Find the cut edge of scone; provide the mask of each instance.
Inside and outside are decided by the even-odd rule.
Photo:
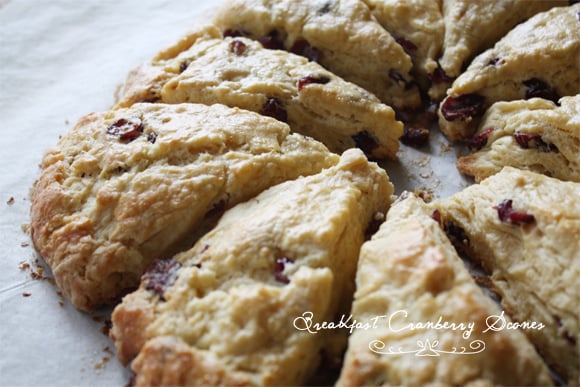
[[[161,382],[171,384],[222,384],[233,380],[248,384],[296,385],[306,383],[324,356],[341,354],[340,348],[346,345],[346,331],[308,333],[302,326],[312,312],[312,322],[332,321],[338,313],[348,313],[354,286],[354,274],[360,246],[364,241],[366,231],[377,213],[385,213],[393,198],[393,188],[384,170],[369,162],[360,150],[349,150],[343,154],[339,163],[318,174],[273,186],[256,197],[225,212],[215,229],[199,240],[193,248],[152,269],[144,276],[140,289],[124,298],[114,311],[111,337],[115,342],[119,359],[124,363],[131,361],[138,386]]]
[[[52,269],[58,285],[77,308],[88,312],[104,304],[117,302],[119,297],[139,284],[139,275],[153,259],[166,257],[182,248],[183,240],[189,238],[206,219],[213,219],[225,209],[250,198],[272,185],[304,175],[315,173],[338,162],[339,157],[315,140],[291,133],[288,126],[276,120],[253,113],[220,105],[209,106],[189,104],[173,105],[151,104],[136,104],[130,108],[90,114],[82,118],[70,132],[62,137],[56,147],[46,152],[41,165],[41,172],[31,191],[31,238],[36,249]]]

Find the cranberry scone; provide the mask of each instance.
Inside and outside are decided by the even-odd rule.
[[[579,364],[580,320],[578,309],[580,302],[580,208],[577,201],[580,196],[580,184],[573,182],[565,182],[534,172],[505,167],[502,171],[434,205],[440,211],[442,222],[459,249],[482,266],[489,275],[494,288],[502,298],[502,305],[515,321],[523,324],[534,322],[544,324],[544,329],[524,331],[547,361],[573,385],[579,384]]]
[[[58,285],[77,308],[87,311],[116,300],[129,289],[138,287],[140,276],[153,259],[166,258],[174,254],[182,241],[189,238],[203,221],[217,212],[249,199],[268,187],[299,176],[313,174],[338,162],[338,157],[317,141],[297,134],[290,134],[289,126],[274,119],[250,112],[218,105],[210,106],[190,104],[171,105],[155,104],[136,104],[130,108],[87,115],[43,157],[41,174],[32,191],[31,224],[32,239],[36,248],[52,269]]]
[[[473,153],[459,158],[457,162],[458,169],[463,173],[475,177],[476,183],[498,172],[505,166],[509,166],[530,170],[563,180],[580,182],[580,94],[572,97],[564,97],[559,102],[559,106],[548,100],[537,98],[506,102],[498,102],[491,106],[485,114],[477,132],[468,144]]]
[[[222,37],[221,32],[214,26],[206,26],[186,36],[173,47],[161,53],[150,62],[132,71],[119,106],[128,106],[139,100],[158,101],[171,104],[187,102],[211,104],[216,103],[239,107],[273,117],[288,123],[293,131],[310,136],[322,142],[332,151],[340,153],[348,148],[359,147],[374,159],[395,158],[403,128],[402,124],[395,119],[395,114],[392,108],[384,104],[375,96],[359,86],[345,81],[314,62],[310,62],[304,57],[283,51],[266,49],[258,42],[242,37]]]
[[[539,13],[513,29],[492,48],[479,55],[471,64],[453,83],[439,109],[439,125],[444,134],[452,140],[467,140],[474,134],[485,111],[495,102],[516,100],[537,97],[557,102],[561,97],[580,94],[580,3],[565,7],[556,7],[547,12]],[[536,2],[522,2],[527,7]]]
[[[444,31],[443,53],[439,60],[440,66],[436,72],[432,73],[433,86],[429,92],[431,98],[438,101],[445,97],[446,90],[450,87],[453,80],[460,75],[465,67],[481,52],[491,47],[518,24],[539,13],[547,11],[556,6],[564,6],[569,4],[568,0],[536,0],[532,1],[510,0],[476,1],[470,0],[442,0],[442,10],[444,21]]]
[[[328,356],[346,345],[346,332],[315,331],[314,324],[331,321],[339,314],[348,312],[354,290],[354,278],[359,252],[369,225],[374,224],[377,214],[384,214],[392,201],[393,187],[383,169],[369,162],[359,149],[345,151],[337,165],[314,175],[283,183],[263,192],[255,198],[227,210],[216,227],[197,242],[193,248],[160,265],[155,265],[144,275],[140,288],[127,296],[114,310],[111,337],[115,342],[119,359],[125,364],[135,357],[132,363],[138,385],[303,385],[312,376],[324,354]]]
[[[364,0],[379,23],[387,30],[412,58],[415,78],[424,90],[428,90],[430,82],[436,75],[438,67],[437,61],[442,49],[444,33],[444,24],[441,12],[441,0],[415,0],[411,1],[391,0]]]
[[[217,12],[215,22],[226,34],[242,35],[257,39],[267,48],[287,50],[304,56],[320,64],[344,79],[359,85],[375,94],[384,102],[396,108],[410,108],[420,106],[421,100],[419,91],[410,73],[412,69],[412,60],[402,47],[376,20],[363,0],[283,0],[279,1],[259,0],[226,0]]]
[[[550,372],[523,333],[518,330],[493,331],[488,329],[490,319],[506,318],[497,305],[483,293],[472,277],[433,215],[433,211],[422,200],[411,194],[404,195],[389,211],[387,219],[370,241],[365,242],[361,249],[356,277],[356,289],[351,317],[360,326],[351,334],[338,386],[414,386],[427,385],[452,386],[473,384],[494,385],[552,385]]]

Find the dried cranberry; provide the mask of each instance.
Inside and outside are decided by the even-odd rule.
[[[429,74],[429,79],[430,79],[432,83],[436,84],[453,82],[455,78],[448,76],[438,63],[437,67],[433,72]]]
[[[513,210],[512,206],[513,202],[511,199],[505,199],[499,205],[492,207],[497,210],[499,219],[503,222],[515,225],[529,224],[534,222],[536,218],[532,215],[519,211]]]
[[[247,47],[245,43],[239,40],[235,39],[230,42],[230,51],[237,56],[242,56],[245,51]]]
[[[527,88],[525,95],[525,99],[536,98],[541,98],[553,101],[553,102],[557,103],[560,98],[554,90],[545,82],[537,78],[532,78],[523,82],[523,83]]]
[[[428,129],[419,127],[412,127],[404,126],[404,132],[400,140],[404,145],[415,147],[420,147],[424,146],[428,144],[430,132]]]
[[[258,40],[262,45],[264,48],[271,49],[280,50],[284,50],[284,44],[283,40],[279,37],[279,32],[276,30],[272,30],[270,33],[259,38]]]
[[[403,37],[395,37],[395,41],[400,45],[403,47],[403,48],[408,54],[412,52],[417,50],[418,47],[412,42],[409,40]]]
[[[491,134],[494,130],[494,128],[490,127],[489,127],[473,137],[468,143],[467,145],[469,149],[473,151],[477,151],[481,149],[487,145],[488,139]]]
[[[286,265],[286,264],[293,263],[294,261],[286,257],[281,257],[283,258],[276,259],[275,264],[274,274],[276,281],[277,281],[284,284],[288,284],[290,281],[288,277],[283,273],[285,269]]]
[[[245,36],[248,35],[244,33],[239,30],[233,29],[227,29],[223,32],[223,36],[226,37],[238,37]]]
[[[539,134],[529,134],[517,131],[512,135],[519,146],[525,149],[537,149],[542,152],[550,152],[559,153],[559,150],[555,144],[551,143],[546,143]]]
[[[138,118],[123,119],[118,120],[107,128],[107,134],[112,135],[118,137],[121,141],[126,142],[130,142],[134,140],[139,137],[142,133],[144,128],[142,121]]]
[[[262,108],[260,112],[263,115],[272,117],[278,120],[283,122],[287,122],[287,113],[281,101],[275,98],[269,98],[266,102]]]
[[[484,104],[485,98],[480,95],[472,93],[458,96],[459,97],[447,97],[441,107],[441,111],[445,119],[449,121],[463,120],[469,117],[474,117],[482,115],[484,111]]]
[[[442,224],[442,220],[440,211],[437,209],[435,209],[431,215],[432,219],[440,225]]]
[[[306,86],[313,83],[320,84],[325,84],[329,82],[330,78],[326,76],[307,76],[300,78],[298,82],[298,90],[300,91]]]
[[[146,290],[151,291],[160,296],[161,300],[165,301],[164,295],[167,288],[173,284],[177,277],[177,273],[181,265],[179,262],[173,259],[167,260],[155,260],[143,275],[142,277],[142,281],[145,285]]]
[[[294,43],[290,49],[290,52],[304,57],[313,62],[317,62],[319,58],[319,50],[314,47],[310,45],[307,41],[303,39],[299,39]]]
[[[358,148],[360,148],[365,154],[369,155],[379,146],[377,142],[371,134],[366,131],[362,131],[352,136],[352,138]]]
[[[157,133],[153,132],[150,132],[147,136],[147,141],[153,144],[156,142],[157,137]]]

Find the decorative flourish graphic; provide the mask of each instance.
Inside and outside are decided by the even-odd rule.
[[[469,349],[465,347],[453,347],[449,350],[437,349],[439,342],[437,339],[432,342],[428,339],[423,340],[418,340],[417,345],[418,349],[408,350],[404,350],[403,348],[387,347],[383,341],[379,340],[374,340],[369,343],[369,349],[378,354],[390,355],[407,354],[415,354],[415,356],[440,356],[441,354],[462,355],[470,355],[480,353],[485,350],[486,346],[484,342],[480,340],[475,340],[469,343]]]

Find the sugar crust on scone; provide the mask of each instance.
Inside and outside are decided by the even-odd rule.
[[[104,304],[114,302],[126,291],[137,286],[142,272],[153,259],[162,258],[179,251],[179,242],[190,237],[201,223],[213,213],[250,198],[267,188],[283,181],[315,173],[337,162],[338,156],[330,153],[321,143],[297,134],[291,134],[288,126],[276,120],[253,113],[218,105],[211,106],[188,104],[177,105],[137,104],[130,108],[87,115],[45,155],[41,165],[41,174],[32,191],[31,234],[36,249],[53,270],[57,284],[77,308],[88,311]]]

